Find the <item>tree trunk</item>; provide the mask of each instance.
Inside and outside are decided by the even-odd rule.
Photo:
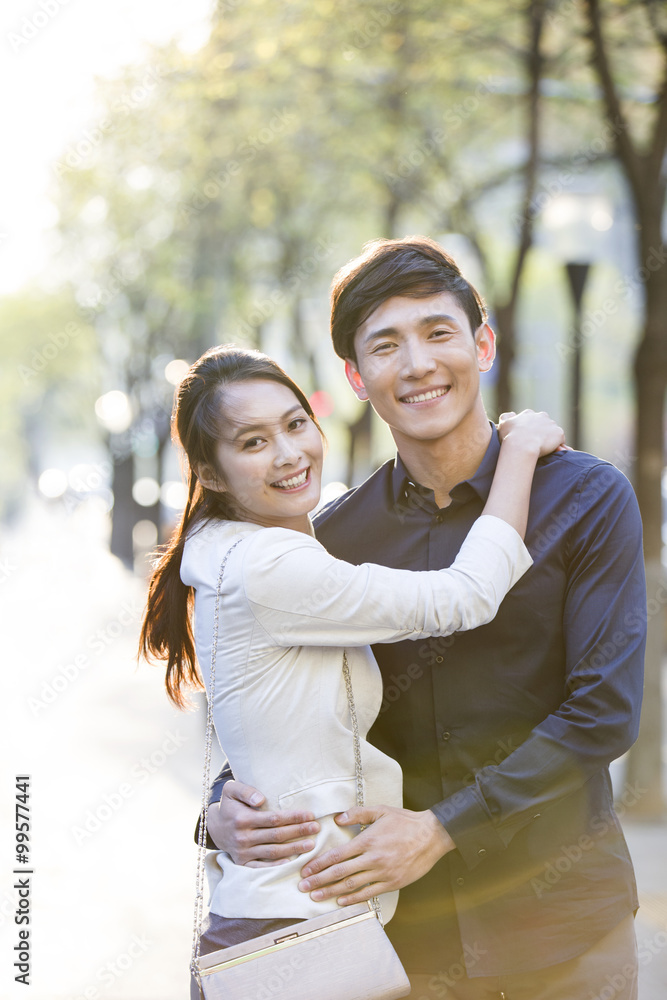
[[[666,249],[660,241],[660,212],[656,210],[646,228],[642,227],[641,247],[645,270],[638,272],[645,282],[646,296],[645,326],[642,339],[635,355],[634,372],[636,400],[636,455],[635,486],[644,526],[644,553],[647,582],[647,647],[645,663],[645,686],[639,739],[629,757],[627,777],[631,784],[636,783],[642,794],[632,812],[645,819],[658,818],[664,811],[664,795],[662,779],[662,680],[665,613],[667,601],[661,557],[662,543],[662,477],[665,449],[664,406],[667,383],[667,267],[664,262]],[[647,204],[642,214],[651,212]]]
[[[511,382],[511,375],[516,353],[516,314],[520,285],[525,262],[533,240],[533,201],[535,193],[539,160],[540,136],[540,85],[544,60],[541,45],[548,0],[532,0],[527,11],[530,30],[530,44],[526,57],[526,65],[530,83],[528,97],[528,157],[524,171],[524,187],[522,208],[515,218],[519,231],[519,241],[509,295],[506,301],[494,307],[498,328],[498,342],[496,396],[497,414],[513,409],[513,396]]]
[[[664,811],[664,793],[662,785],[662,712],[661,679],[663,660],[666,595],[662,587],[662,495],[661,482],[664,463],[664,407],[667,382],[667,267],[661,225],[663,217],[666,181],[663,166],[667,143],[667,42],[648,13],[657,44],[664,52],[662,82],[656,95],[652,135],[640,151],[632,138],[614,79],[602,28],[602,19],[599,0],[586,0],[592,48],[592,63],[600,81],[608,119],[615,130],[616,153],[632,194],[639,233],[637,277],[645,287],[644,332],[635,356],[634,375],[636,402],[636,443],[635,486],[644,527],[644,552],[647,580],[648,602],[645,612],[647,619],[647,649],[645,663],[645,690],[639,739],[630,753],[627,776],[643,790],[633,813],[647,819],[658,818]]]
[[[110,546],[111,553],[119,558],[128,569],[132,570],[134,565],[134,557],[132,533],[136,520],[136,508],[132,493],[134,478],[134,463],[132,453],[119,455],[112,452],[113,469],[112,480],[112,489],[114,500],[114,505],[112,511],[112,526]]]

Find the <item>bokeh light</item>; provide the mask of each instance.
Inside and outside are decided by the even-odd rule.
[[[153,477],[140,477],[134,484],[132,490],[132,495],[135,502],[141,506],[148,507],[152,506],[157,503],[160,498],[160,485]]]
[[[99,397],[95,404],[95,412],[98,419],[106,429],[112,433],[122,433],[130,427],[132,422],[132,411],[130,402],[126,394],[119,390],[112,390]]]
[[[68,485],[68,479],[66,474],[63,470],[56,468],[49,468],[40,475],[38,482],[38,487],[43,496],[52,499],[58,498],[64,494]]]

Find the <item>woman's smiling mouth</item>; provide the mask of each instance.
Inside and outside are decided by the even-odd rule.
[[[305,485],[309,480],[310,467],[309,467],[301,472],[288,478],[272,483],[272,487],[280,489],[284,491],[295,490]]]

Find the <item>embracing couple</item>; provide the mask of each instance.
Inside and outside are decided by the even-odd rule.
[[[333,278],[331,327],[333,342],[357,398],[368,401],[390,428],[399,453],[362,484],[309,518],[319,499],[323,439],[308,400],[291,379],[266,356],[232,347],[214,348],[194,364],[178,390],[174,422],[189,465],[189,496],[181,524],[153,576],[142,636],[142,651],[167,659],[167,690],[176,702],[202,677],[209,691],[212,642],[216,634],[215,728],[231,767],[216,781],[208,818],[210,907],[201,951],[216,950],[329,910],[379,896],[387,931],[411,980],[413,997],[465,1000],[593,1000],[613,982],[617,1000],[636,999],[637,956],[632,917],[638,905],[631,861],[614,811],[608,764],[627,750],[637,736],[642,685],[645,598],[639,514],[631,485],[610,463],[562,447],[562,432],[543,414],[506,415],[497,429],[485,415],[478,378],[493,365],[495,346],[482,301],[451,258],[430,239],[376,240]],[[342,667],[345,649],[359,720],[366,806],[355,806],[351,725]],[[216,599],[221,560],[228,553],[225,571]]]

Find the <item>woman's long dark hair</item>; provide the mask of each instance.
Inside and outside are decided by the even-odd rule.
[[[274,360],[259,352],[226,345],[212,348],[193,364],[178,387],[172,418],[172,437],[185,453],[188,482],[187,502],[179,525],[159,559],[150,581],[146,608],[140,638],[139,653],[148,659],[167,660],[165,685],[169,697],[180,709],[188,706],[182,690],[186,687],[202,688],[203,684],[197,664],[192,626],[193,588],[186,586],[179,577],[185,538],[195,525],[212,519],[239,520],[232,496],[226,492],[216,492],[201,485],[195,471],[206,465],[218,470],[217,449],[222,431],[221,403],[224,387],[235,383],[258,379],[276,382],[290,389],[317,426],[317,421],[307,397]]]

